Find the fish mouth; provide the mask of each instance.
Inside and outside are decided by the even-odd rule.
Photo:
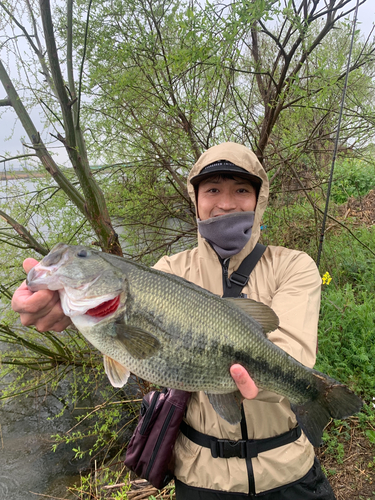
[[[57,268],[47,268],[40,265],[40,263],[33,268],[29,271],[26,280],[26,284],[30,291],[34,292],[42,289],[46,289],[57,290],[62,288],[62,285],[55,280],[50,279],[54,274]]]
[[[64,289],[59,291],[62,308],[66,316],[68,316],[74,321],[75,318],[84,317],[88,320],[92,321],[96,323],[109,316],[114,314],[124,302],[124,298],[121,291],[114,292],[114,293],[101,296],[92,297],[79,297],[75,296],[76,289],[73,290],[66,287]]]
[[[119,295],[113,299],[104,302],[100,304],[94,308],[87,310],[85,314],[97,318],[102,318],[111,314],[117,310],[120,304],[120,295]]]
[[[57,244],[52,251],[46,256],[29,271],[26,280],[26,284],[30,291],[34,292],[42,289],[59,290],[64,287],[57,276],[57,272],[61,266],[63,266],[68,259],[68,256],[66,252],[66,245],[62,244]]]

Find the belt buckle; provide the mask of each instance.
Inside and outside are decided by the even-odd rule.
[[[211,440],[211,453],[213,458],[231,458],[235,457],[242,458],[246,458],[246,440],[231,441],[227,439],[217,439],[215,440]]]

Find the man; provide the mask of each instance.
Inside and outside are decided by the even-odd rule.
[[[227,441],[254,440],[262,444],[267,443],[266,451],[255,452],[252,442],[247,454],[227,457],[197,443],[189,432],[180,433],[174,449],[177,500],[236,500],[257,495],[266,500],[334,500],[332,488],[322,473],[311,444],[299,430],[288,400],[268,391],[258,390],[245,370],[239,365],[232,365],[231,373],[244,397],[242,423],[231,426],[215,412],[204,393],[193,393],[190,399],[186,416],[186,427],[193,432]],[[188,191],[197,208],[198,226],[198,247],[169,257],[164,257],[155,265],[157,269],[180,276],[219,295],[223,295],[223,284],[255,246],[260,236],[260,224],[268,199],[268,182],[266,173],[254,154],[244,146],[232,143],[224,143],[207,150],[193,167],[188,179]],[[267,304],[276,312],[280,321],[280,327],[269,334],[269,339],[307,366],[312,367],[315,361],[321,280],[314,261],[305,253],[278,247],[268,246],[242,291],[247,297]],[[63,315],[56,296],[45,289],[32,295],[22,284],[13,298],[13,308],[20,313],[23,324],[35,324],[39,330],[49,329],[62,330],[70,322]],[[27,258],[24,264],[25,271],[36,262]]]

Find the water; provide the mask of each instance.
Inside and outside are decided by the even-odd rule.
[[[75,425],[78,412],[66,413],[61,418],[54,418],[62,408],[62,404],[58,398],[63,396],[67,392],[69,381],[64,381],[54,395],[42,393],[38,395],[34,394],[27,398],[23,397],[8,401],[4,405],[0,404],[0,500],[25,500],[43,498],[63,498],[72,499],[77,497],[67,494],[67,487],[75,484],[80,485],[80,476],[79,471],[90,466],[88,459],[78,462],[74,460],[74,444],[68,445],[59,445],[56,453],[52,452],[52,442],[51,435],[65,432]],[[8,179],[0,181],[0,202],[7,202],[10,196],[16,196],[12,189],[20,181]],[[32,180],[25,180],[27,190],[33,191],[34,187]],[[4,345],[0,344],[0,364],[1,362],[1,351],[5,349]],[[10,381],[9,375],[7,380],[0,380],[1,385]],[[89,404],[94,405],[93,400]]]
[[[50,437],[54,434],[62,435],[77,425],[76,416],[86,414],[86,410],[104,401],[95,394],[79,402],[78,409],[66,411],[63,416],[56,418],[62,408],[62,401],[68,392],[71,381],[66,378],[53,394],[44,394],[42,390],[38,395],[32,395],[28,398],[22,397],[11,400],[0,408],[0,500],[59,499],[77,500],[77,496],[67,491],[68,486],[81,485],[80,472],[86,473],[94,467],[89,455],[77,460],[73,448],[77,447],[77,443],[59,445],[56,452],[51,451],[54,440]],[[139,397],[137,381],[131,380],[125,388],[124,395],[126,399]],[[125,443],[129,440],[135,425],[135,421],[124,431],[121,441]],[[86,420],[74,429],[85,433],[90,422]],[[129,414],[124,410],[122,414],[122,420],[118,426],[122,427],[129,419]],[[98,389],[98,393],[110,383],[106,379]],[[2,346],[0,343],[0,355]]]
[[[54,396],[22,398],[10,401],[0,408],[1,435],[0,458],[0,498],[10,500],[26,500],[46,497],[37,494],[47,495],[47,497],[74,498],[67,493],[67,486],[80,483],[80,478],[77,466],[72,460],[74,456],[71,446],[66,445],[58,448],[58,453],[51,452],[52,443],[51,434],[62,433],[75,424],[74,415],[68,414],[62,418],[56,419],[52,418],[61,410],[61,404]]]
[[[66,412],[62,417],[54,418],[62,410],[62,404],[58,398],[64,398],[68,390],[69,381],[65,380],[54,395],[41,393],[28,398],[22,397],[10,401],[2,406],[0,400],[0,500],[25,500],[41,498],[64,498],[73,500],[78,497],[67,494],[67,487],[75,484],[80,485],[80,476],[79,471],[89,469],[92,465],[87,457],[78,462],[74,459],[75,453],[73,449],[78,444],[59,445],[55,454],[51,451],[53,443],[51,436],[55,434],[64,434],[77,423],[76,418],[78,411]],[[0,181],[0,203],[12,202],[11,196],[17,196],[17,180],[8,179]],[[43,227],[41,215],[35,213],[30,220],[31,225],[36,224],[43,235],[48,230]],[[93,399],[80,403],[80,406],[93,407],[103,400]],[[32,179],[22,181],[30,192],[34,191],[35,185]],[[133,398],[137,388],[127,385],[128,396]],[[0,364],[2,351],[7,347],[0,343]],[[8,382],[0,379],[0,390]],[[127,435],[123,439],[128,440],[131,435]],[[83,432],[85,428],[78,429]],[[127,418],[125,413],[123,420]]]

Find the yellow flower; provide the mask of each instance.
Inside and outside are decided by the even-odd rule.
[[[327,272],[323,275],[322,280],[322,284],[325,285],[329,285],[332,280],[332,278],[329,273],[330,272]]]

